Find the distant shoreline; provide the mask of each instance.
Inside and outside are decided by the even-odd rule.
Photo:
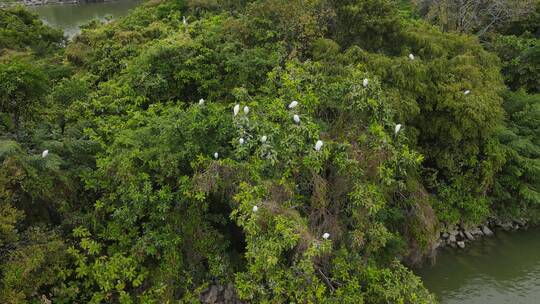
[[[18,1],[6,2],[0,2],[0,8],[2,8],[19,5],[28,6],[37,6],[55,4],[70,4],[89,3],[110,2],[117,1],[115,0],[21,0],[23,1],[16,0]]]

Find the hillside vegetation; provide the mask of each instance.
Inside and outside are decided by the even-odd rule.
[[[532,1],[527,10],[490,25],[486,18],[469,27],[459,27],[449,11],[437,16],[436,3],[383,0],[204,0],[150,0],[126,16],[111,23],[90,22],[71,42],[21,7],[0,10],[0,303],[191,303],[198,303],[200,293],[211,284],[233,284],[237,298],[246,303],[430,303],[436,301],[407,266],[419,263],[433,252],[443,227],[478,225],[495,218],[538,220],[540,208],[540,3]]]

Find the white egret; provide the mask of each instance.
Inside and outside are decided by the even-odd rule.
[[[264,143],[267,141],[267,136],[265,135],[261,137],[261,142]]]
[[[293,117],[294,122],[298,124],[300,123],[300,119],[299,115],[295,114]]]
[[[315,145],[315,149],[316,151],[320,151],[323,145],[323,141],[322,140],[318,140]]]
[[[298,101],[294,100],[288,105],[289,110],[290,109],[291,109],[295,108],[298,104]]]
[[[44,150],[42,153],[42,158],[44,158],[48,156],[49,152],[49,150]]]
[[[199,101],[199,105],[201,106],[204,105],[205,101],[202,97]]]
[[[187,21],[185,16],[183,16],[182,21],[184,25],[187,25]]]
[[[325,233],[322,235],[323,239],[327,240],[330,236],[330,234],[329,233]]]
[[[234,116],[237,116],[239,112],[240,108],[240,105],[238,104],[236,104],[233,109],[233,112]]]
[[[243,108],[243,112],[247,115],[249,112],[249,108],[250,107],[246,106]]]
[[[366,77],[363,81],[363,86],[366,87],[368,86],[369,81]]]
[[[214,154],[214,158],[217,159],[219,158],[219,156],[218,152],[215,152]]]
[[[410,55],[408,56],[410,60],[414,60],[415,58],[415,56],[411,53],[412,54],[408,54]]]
[[[395,134],[399,134],[398,133],[401,129],[402,125],[401,124],[397,124],[395,127]]]
[[[466,95],[470,94],[470,90],[466,90],[465,92],[464,90],[464,95]]]
[[[240,138],[239,141],[240,145],[243,145],[244,143],[245,142],[243,138]]]
[[[254,205],[256,206],[253,206],[252,210],[253,212],[257,212],[258,210],[258,206]]]

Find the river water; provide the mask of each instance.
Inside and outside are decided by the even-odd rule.
[[[119,1],[91,3],[67,4],[60,4],[36,6],[28,7],[29,10],[38,14],[43,21],[50,26],[64,30],[65,35],[71,38],[80,32],[79,26],[89,22],[94,19],[104,20],[106,16],[110,16],[114,19],[125,15],[133,8],[142,2],[142,0],[117,0]]]
[[[463,250],[451,249],[444,249],[437,256],[436,263],[431,266],[425,266],[416,273],[422,277],[427,288],[436,295],[441,304],[540,304],[540,228],[527,231],[507,232],[497,231],[495,236],[471,243]]]

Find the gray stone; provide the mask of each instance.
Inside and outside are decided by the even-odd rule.
[[[472,229],[471,230],[470,232],[475,236],[482,236],[483,234],[482,230],[480,228],[476,227]]]
[[[522,227],[526,225],[526,222],[524,220],[520,219],[514,219],[514,222],[518,225]]]
[[[474,241],[475,239],[472,233],[471,232],[466,230],[464,233],[467,239],[471,241]]]
[[[229,303],[233,301],[234,295],[234,286],[233,288],[232,284],[229,284],[225,290],[224,293],[224,299],[226,303]]]
[[[203,289],[199,295],[199,300],[202,302],[204,302],[207,294],[208,293],[210,289],[209,288],[205,288],[204,291]]]
[[[492,236],[493,235],[493,231],[489,228],[486,226],[482,226],[482,228],[481,228],[484,235],[488,236]]]
[[[454,236],[454,237],[458,235],[459,233],[459,231],[457,230],[452,230],[450,231],[449,232],[450,236]]]
[[[225,297],[225,301],[227,301],[232,302],[235,298],[234,294],[235,294],[234,286],[232,283],[228,283],[230,284],[227,284],[227,288],[225,288],[225,292],[223,294],[224,299]]]
[[[42,295],[41,298],[41,303],[44,304],[52,304],[52,301],[48,299],[45,295]]]
[[[212,304],[216,302],[218,298],[218,288],[216,285],[212,285],[208,291],[204,294],[202,298],[202,302],[205,303]]]
[[[458,241],[457,244],[458,247],[462,249],[465,248],[465,242],[463,241]]]
[[[456,241],[456,236],[452,234],[451,234],[448,239],[448,242],[451,244],[455,243],[457,240]]]
[[[513,223],[512,222],[508,222],[506,223],[502,223],[501,226],[505,231],[509,231],[514,229]]]
[[[450,236],[449,233],[445,232],[443,232],[441,236],[442,236],[442,238],[446,239]]]

